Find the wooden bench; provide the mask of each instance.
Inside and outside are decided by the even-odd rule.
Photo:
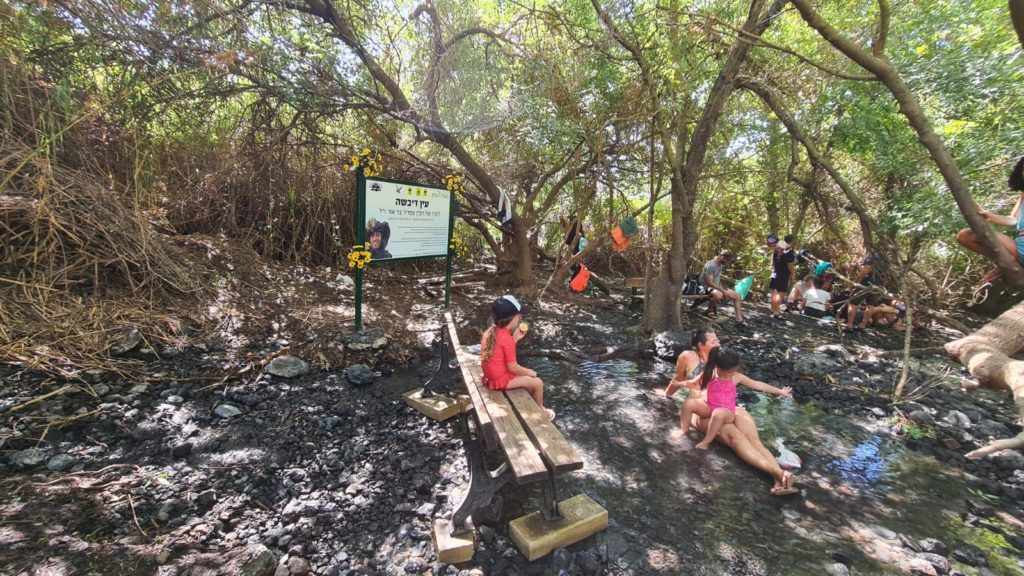
[[[631,289],[631,300],[642,301],[644,295],[645,283],[645,278],[626,278],[624,282],[625,286]],[[706,294],[696,294],[694,295],[680,294],[680,300],[696,302],[710,299],[710,295]]]
[[[555,479],[560,475],[582,469],[584,465],[582,458],[525,390],[493,391],[484,386],[479,356],[469,354],[459,341],[454,322],[450,313],[444,313],[445,325],[442,329],[442,357],[439,369],[453,369],[450,362],[452,355],[457,360],[459,372],[470,400],[460,417],[462,439],[470,470],[470,485],[447,526],[435,526],[435,543],[441,557],[444,540],[466,534],[470,529],[466,522],[476,512],[488,507],[498,491],[510,481],[520,485],[541,483],[543,490],[543,507],[537,519],[529,515],[512,522],[510,534],[525,555],[532,560],[551,551],[551,546],[562,547],[604,529],[607,525],[607,512],[584,495],[570,499],[573,510],[565,510],[565,503],[558,504]],[[570,542],[558,538],[535,541],[527,532],[546,523],[555,529],[583,534]],[[501,454],[502,464],[493,470],[487,467],[484,456],[485,448]],[[590,504],[577,511],[580,498],[585,498]],[[516,521],[529,525],[517,531]],[[439,533],[440,528],[447,530],[447,534]],[[600,513],[595,513],[594,507],[600,508]],[[585,525],[581,526],[581,513]],[[472,414],[472,424],[467,415]]]

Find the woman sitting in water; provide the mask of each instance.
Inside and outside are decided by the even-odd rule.
[[[754,380],[738,372],[740,365],[740,354],[732,350],[719,347],[711,349],[700,379],[700,389],[706,392],[706,400],[691,397],[684,403],[681,413],[681,424],[683,435],[689,431],[692,415],[710,419],[705,437],[695,448],[707,449],[714,440],[724,424],[734,423],[736,410],[736,384],[742,384],[759,391],[785,396],[790,394],[790,386],[780,389],[760,381]]]
[[[762,444],[753,418],[745,409],[737,407],[732,423],[724,424],[719,431],[717,439],[729,447],[746,463],[770,475],[775,481],[770,493],[777,496],[797,493],[797,489],[793,487],[793,478],[790,472],[782,470],[773,454]],[[713,331],[701,329],[694,331],[691,341],[692,350],[683,351],[677,359],[675,376],[664,392],[669,398],[682,387],[687,387],[693,395],[699,397],[699,379],[702,375],[712,350],[721,346],[717,336]],[[697,421],[698,429],[707,432],[710,419],[702,418]]]

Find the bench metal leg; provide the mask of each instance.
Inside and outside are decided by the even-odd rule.
[[[554,475],[549,473],[547,479],[544,483],[543,492],[544,503],[541,512],[545,520],[550,521],[556,520],[560,518],[561,514],[559,510]]]
[[[427,398],[433,397],[438,390],[442,387],[442,383],[447,383],[458,377],[457,362],[454,357],[454,350],[452,350],[452,343],[446,326],[443,321],[441,331],[441,358],[437,369],[432,377],[425,384],[420,397]]]
[[[463,433],[463,446],[466,453],[470,472],[470,482],[469,487],[453,515],[451,527],[453,534],[470,529],[465,524],[466,520],[476,511],[486,506],[493,500],[494,495],[513,477],[511,467],[506,462],[493,471],[487,469],[480,439],[471,435],[468,428],[468,418],[464,412],[460,419],[464,428]]]

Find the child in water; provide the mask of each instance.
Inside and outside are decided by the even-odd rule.
[[[734,422],[736,407],[736,384],[742,384],[756,390],[783,396],[790,395],[791,387],[777,388],[766,383],[754,380],[738,372],[740,364],[740,354],[730,349],[716,347],[711,350],[700,380],[700,389],[706,389],[707,401],[697,398],[691,398],[684,403],[681,417],[682,431],[685,435],[689,430],[692,415],[696,414],[703,418],[711,417],[704,440],[695,446],[700,449],[707,449],[717,436],[723,425]]]

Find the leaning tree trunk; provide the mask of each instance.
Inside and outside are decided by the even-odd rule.
[[[1024,302],[1021,302],[974,333],[945,345],[947,353],[962,364],[984,385],[1006,389],[1011,392],[1020,415],[1024,420],[1024,362],[1008,357],[1024,348]],[[1014,448],[1024,448],[1024,431],[1013,438],[994,441],[988,445],[968,454],[968,458],[977,458],[1002,450]]]

